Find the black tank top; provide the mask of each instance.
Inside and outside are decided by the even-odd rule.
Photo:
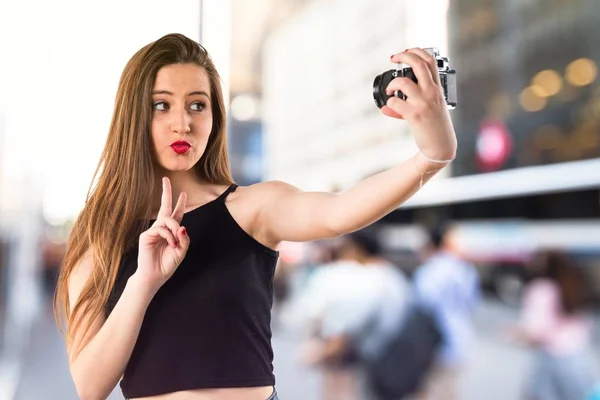
[[[155,295],[146,312],[138,338],[120,384],[125,398],[144,397],[192,389],[270,386],[275,384],[270,326],[273,278],[278,253],[255,240],[238,225],[227,209],[224,198],[238,186],[232,185],[218,198],[185,214],[181,225],[186,227],[191,243],[185,258],[174,274]],[[110,314],[123,291],[128,279],[137,269],[137,247],[124,255],[115,286],[106,306],[106,316]]]

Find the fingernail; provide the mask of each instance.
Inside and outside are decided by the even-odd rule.
[[[391,59],[395,56],[393,55],[391,55],[390,58]]]
[[[182,233],[183,235],[187,235],[187,232],[184,226],[182,229]]]

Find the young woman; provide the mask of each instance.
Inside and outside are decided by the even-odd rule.
[[[277,248],[281,241],[309,241],[339,236],[371,224],[399,206],[455,157],[456,138],[443,96],[435,60],[423,49],[411,49],[393,56],[390,61],[410,64],[418,79],[418,85],[402,77],[391,82],[387,91],[401,90],[409,96],[406,102],[393,96],[382,110],[385,115],[410,122],[419,152],[407,161],[362,181],[344,194],[306,193],[283,182],[265,182],[247,187],[237,187],[230,176],[225,133],[225,111],[218,73],[204,47],[180,34],[169,34],[142,48],[134,55],[125,68],[119,84],[113,119],[97,173],[97,182],[73,228],[60,275],[56,299],[56,312],[65,318],[67,347],[71,372],[79,395],[85,400],[106,398],[119,381],[125,398],[217,400],[240,399],[255,400],[276,399],[270,324],[273,273],[278,255]]]

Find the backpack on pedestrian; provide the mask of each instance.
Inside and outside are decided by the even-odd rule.
[[[435,317],[429,310],[422,306],[415,304],[408,313],[402,328],[385,344],[377,356],[367,362],[366,368],[367,382],[369,389],[378,400],[397,400],[409,395],[413,394],[419,390],[423,380],[433,363],[442,340],[442,336]]]

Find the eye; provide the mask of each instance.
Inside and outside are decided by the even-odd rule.
[[[206,108],[206,104],[203,102],[195,102],[190,105],[190,109],[193,111],[197,111],[198,112],[202,111]]]
[[[166,102],[162,101],[158,101],[160,102],[155,102],[153,105],[153,109],[156,111],[164,111],[168,110],[169,106]]]

